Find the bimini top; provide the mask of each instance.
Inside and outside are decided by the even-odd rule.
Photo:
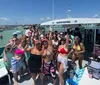
[[[40,24],[43,25],[64,25],[77,24],[88,24],[95,23],[93,24],[98,23],[100,23],[100,18],[68,18],[64,19],[59,19],[46,22]]]

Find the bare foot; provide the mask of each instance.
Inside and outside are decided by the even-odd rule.
[[[32,85],[36,85],[34,82]]]

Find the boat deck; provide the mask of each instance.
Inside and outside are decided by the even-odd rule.
[[[23,77],[19,82],[19,85],[32,85],[33,81],[31,77],[28,75],[24,76]],[[54,85],[52,83],[52,79],[49,79],[49,80],[48,84],[45,85]],[[41,85],[41,82],[39,77],[37,80],[37,85]],[[87,61],[83,61],[83,67],[86,63],[87,65]],[[57,78],[57,85],[59,85],[59,80]],[[78,63],[78,61],[76,61],[77,65],[77,68],[79,68]],[[45,81],[47,81],[46,79]],[[13,85],[13,83],[11,84]]]

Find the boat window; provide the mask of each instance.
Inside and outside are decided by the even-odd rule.
[[[70,21],[64,21],[60,22],[56,22],[57,24],[62,23],[70,23]]]
[[[54,22],[51,23],[54,24]]]
[[[77,22],[77,20],[74,21]]]

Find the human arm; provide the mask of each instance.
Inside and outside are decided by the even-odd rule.
[[[68,48],[69,42],[69,35],[67,35],[65,36],[66,40],[66,41],[65,45],[67,49]]]
[[[68,52],[68,56],[73,53],[74,53],[74,49],[71,49],[69,53]]]
[[[27,41],[27,42],[24,48],[24,51],[29,52],[30,52],[33,47],[30,47],[29,49],[29,47],[30,42],[28,38]]]
[[[8,60],[8,58],[6,54],[7,50],[6,46],[3,52],[4,56],[4,61],[7,62]]]

